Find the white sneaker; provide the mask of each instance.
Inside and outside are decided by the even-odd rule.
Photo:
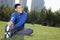
[[[5,34],[5,38],[10,38],[11,36],[10,28],[11,27],[7,26]]]

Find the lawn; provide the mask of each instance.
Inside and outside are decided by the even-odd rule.
[[[13,36],[9,39],[5,39],[8,40],[60,40],[60,28],[52,27],[45,26],[34,24],[35,25],[29,24],[26,23],[25,26],[25,28],[32,28],[34,30],[33,34],[29,35],[21,35],[17,34]],[[0,40],[5,40],[4,35],[4,29],[7,22],[4,22],[0,21]]]

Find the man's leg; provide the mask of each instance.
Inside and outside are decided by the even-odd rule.
[[[12,36],[12,35],[16,33],[17,34],[29,35],[33,33],[33,30],[29,28],[28,29],[22,28],[23,29],[18,28],[16,29],[12,29],[7,25],[5,28],[5,37],[8,38]]]
[[[28,35],[32,34],[33,32],[33,30],[29,28],[26,29],[26,28],[23,29],[15,33],[17,34]]]

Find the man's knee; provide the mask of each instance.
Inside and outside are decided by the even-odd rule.
[[[33,29],[29,28],[27,30],[28,33],[26,34],[32,34],[33,33]]]
[[[27,29],[24,28],[24,29],[17,32],[16,34],[18,34],[29,35],[33,33],[33,30],[29,28]]]

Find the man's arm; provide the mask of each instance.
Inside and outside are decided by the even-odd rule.
[[[9,22],[8,23],[8,27],[9,25],[12,29],[13,28],[15,19],[15,14],[12,14]]]
[[[19,22],[16,24],[15,24],[14,28],[18,28],[19,27],[23,24],[25,23],[27,17],[27,13],[23,14],[23,15],[20,20],[20,22]]]
[[[16,18],[16,14],[13,13],[11,16],[10,21],[14,23],[14,22]]]

